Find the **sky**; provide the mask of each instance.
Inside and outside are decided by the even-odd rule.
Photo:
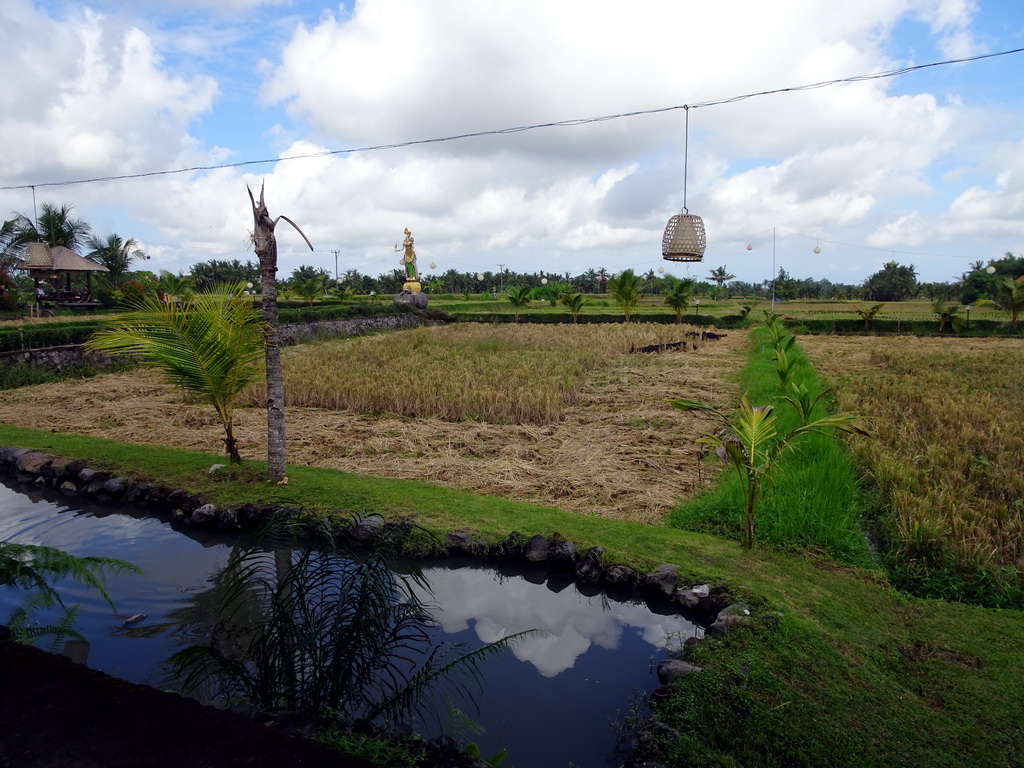
[[[0,100],[0,218],[32,213],[44,202],[72,205],[98,236],[136,237],[150,257],[144,268],[176,272],[210,259],[254,260],[249,186],[257,196],[262,184],[271,216],[286,215],[303,229],[314,251],[283,220],[278,227],[280,276],[303,264],[376,276],[398,268],[404,227],[414,235],[421,272],[509,270],[574,276],[590,269],[650,271],[702,278],[721,265],[742,281],[761,282],[782,268],[792,276],[858,284],[890,260],[915,266],[921,281],[951,281],[977,262],[1024,251],[1024,53],[920,69],[902,75],[704,105],[740,96],[1024,48],[1024,4],[1019,0],[793,0],[698,3],[682,0],[363,0],[342,4],[297,0],[0,1],[3,87]],[[708,243],[703,262],[688,265],[661,260],[664,225],[685,206],[687,210],[704,221]],[[427,140],[575,120],[578,124],[423,143]],[[141,177],[82,183],[62,183],[133,174]]]

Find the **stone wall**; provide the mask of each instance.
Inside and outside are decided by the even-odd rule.
[[[358,335],[362,333],[404,330],[419,326],[424,322],[414,314],[403,314],[306,323],[281,324],[279,331],[280,345],[286,346],[322,338]],[[115,358],[88,351],[81,344],[73,344],[43,348],[0,352],[0,368],[13,366],[22,363],[50,368],[57,370],[90,364],[101,368],[117,364],[123,364],[125,358]]]
[[[88,352],[83,345],[73,344],[35,349],[17,350],[0,352],[0,367],[9,367],[22,363],[34,366],[42,366],[58,370],[69,367],[81,366],[87,362],[101,367],[110,364],[110,358],[104,355]]]
[[[393,331],[411,329],[424,323],[420,318],[410,313],[404,313],[400,315],[390,315],[308,323],[281,324],[279,328],[279,344],[290,345],[316,339],[343,336],[353,336],[368,332]]]

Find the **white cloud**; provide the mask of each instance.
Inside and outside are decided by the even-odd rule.
[[[151,171],[196,158],[186,130],[191,120],[210,108],[218,90],[211,78],[182,79],[166,73],[147,36],[136,28],[124,28],[86,9],[62,21],[52,19],[23,1],[15,0],[8,4],[12,12],[4,30],[18,43],[8,58],[15,76],[6,80],[0,120],[0,142],[6,148],[0,160],[0,172],[6,180],[27,182]]]
[[[244,30],[198,0],[164,3],[143,24],[78,9],[52,20],[26,0],[9,0],[9,28],[19,43],[4,54],[13,74],[0,99],[0,138],[6,145],[0,168],[9,183],[108,175],[235,159],[302,154],[682,104],[878,71],[935,58],[921,51],[978,52],[975,19],[986,10],[970,0],[864,0],[855,4],[828,4],[815,0],[695,4],[646,0],[626,6],[606,0],[498,0],[485,4],[468,0],[361,0],[332,12],[315,4],[236,1],[259,15],[259,30]],[[374,274],[394,268],[393,244],[407,225],[440,269],[493,269],[500,262],[517,271],[579,272],[591,267],[658,267],[661,228],[683,204],[683,111],[210,173],[59,190],[87,219],[91,210],[118,211],[159,245],[151,250],[171,266],[214,257],[251,258],[244,245],[251,218],[244,186],[266,180],[271,213],[295,217],[320,251],[314,257],[282,234],[282,272],[341,248],[349,266]],[[917,90],[915,76],[786,93],[690,111],[687,205],[704,218],[713,247],[778,227],[810,237],[874,247],[1002,253],[1019,230],[1019,168],[1009,147],[1020,141],[1020,104],[976,96],[966,81],[944,93],[927,87],[944,71],[936,68]],[[842,254],[830,252],[851,282],[863,279],[879,256],[868,250],[849,249]],[[709,250],[745,280],[765,277],[758,253]],[[25,211],[26,192],[0,193],[0,204]],[[262,78],[261,103],[249,101],[257,86],[237,87],[242,76]],[[823,262],[809,259],[789,272],[810,276]],[[227,70],[218,68],[245,48],[246,54]],[[202,137],[209,124],[219,128],[212,141]],[[913,44],[901,39],[913,27]]]

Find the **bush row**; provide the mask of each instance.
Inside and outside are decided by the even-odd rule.
[[[682,316],[682,323],[687,325],[712,326],[719,328],[736,328],[746,319],[740,315],[728,315],[720,317],[690,314]],[[515,316],[510,312],[458,312],[454,317],[460,322],[491,323],[515,323]],[[572,323],[572,314],[567,311],[536,314],[522,313],[518,322],[525,323],[554,323],[565,324]],[[607,324],[624,323],[622,311],[616,312],[579,314],[578,323],[602,323]],[[634,315],[633,322],[644,323],[676,324],[676,315],[667,313],[662,315]]]
[[[0,352],[42,348],[85,343],[87,339],[101,327],[103,320],[93,319],[62,323],[52,323],[22,326],[0,330]],[[406,311],[406,307],[397,307],[389,302],[381,304],[328,305],[308,307],[282,308],[279,312],[280,323],[298,323],[392,315]]]
[[[100,328],[101,320],[83,320],[71,323],[51,323],[0,330],[0,351],[10,351],[41,348],[83,343]]]
[[[874,319],[866,330],[863,320],[858,318],[802,318],[783,321],[788,329],[796,333],[824,334],[841,333],[872,335],[889,335],[898,334],[928,336],[938,335],[938,319],[928,319],[903,320],[897,319]],[[972,319],[970,325],[970,335],[1018,335],[1020,331],[1014,332],[1006,321],[991,319]],[[943,335],[955,335],[948,327]]]
[[[388,301],[379,303],[333,304],[311,305],[299,305],[295,302],[282,302],[279,306],[279,323],[298,323],[313,322],[393,315],[407,310]]]

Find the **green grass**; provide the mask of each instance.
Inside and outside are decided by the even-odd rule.
[[[760,621],[721,640],[699,644],[692,657],[708,674],[686,677],[659,716],[680,730],[665,761],[667,765],[794,766],[1018,766],[1024,746],[1024,657],[1024,613],[909,598],[896,592],[879,572],[843,566],[820,554],[799,553],[758,543],[747,552],[735,541],[700,533],[569,514],[565,511],[453,491],[423,483],[358,476],[320,468],[289,467],[289,486],[279,487],[263,480],[265,464],[250,461],[221,475],[208,475],[209,465],[223,461],[219,455],[116,443],[101,439],[0,426],[0,444],[23,446],[88,460],[91,465],[205,493],[214,504],[279,501],[322,510],[343,509],[413,517],[431,531],[464,530],[494,541],[514,529],[526,535],[557,532],[581,546],[602,545],[608,560],[647,569],[662,562],[679,564],[685,583],[709,583],[728,587],[761,617],[779,615],[779,624]]]
[[[828,553],[840,563],[869,566],[873,563],[862,532],[861,516],[862,506],[856,470],[841,440],[825,434],[807,434],[796,440],[795,450],[784,455],[779,461],[775,483],[767,485],[756,514],[757,538],[765,543],[802,550],[821,550]],[[716,487],[672,511],[669,526],[741,539],[745,521],[742,483],[734,471],[724,470]],[[747,393],[752,406],[774,404],[779,435],[800,425],[794,410],[783,398],[772,358],[772,348],[764,331],[759,330],[751,335],[752,344],[749,362],[740,376],[740,390]],[[803,353],[795,346],[788,357],[797,362],[793,380],[814,392],[821,391],[822,386]],[[717,457],[711,452],[705,460],[718,463]],[[820,403],[815,416],[824,415]]]

